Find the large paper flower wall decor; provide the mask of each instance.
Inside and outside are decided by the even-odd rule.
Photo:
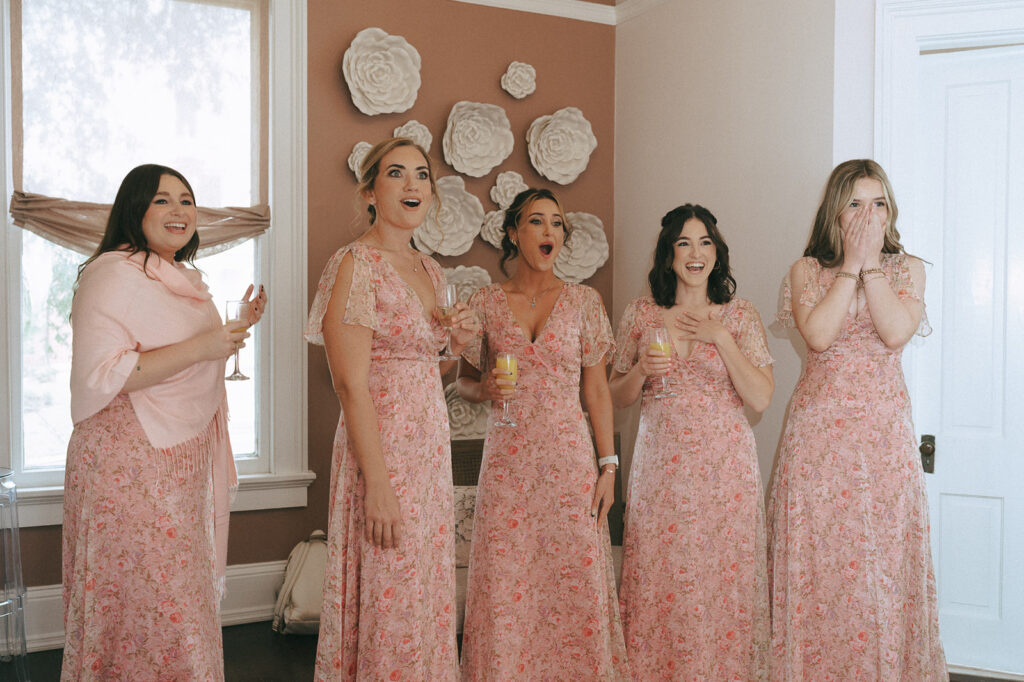
[[[393,130],[394,137],[403,137],[408,138],[423,148],[429,154],[433,138],[427,126],[415,120],[411,120]]]
[[[447,385],[444,391],[449,417],[451,435],[452,439],[467,439],[484,437],[486,430],[490,402],[476,403],[471,403],[462,399],[458,394],[454,383]]]
[[[565,185],[575,181],[588,165],[590,156],[597,145],[597,140],[593,133],[591,125],[577,107],[566,107],[550,115],[542,116],[533,121],[527,132],[528,153],[532,164],[539,174],[555,182]]]
[[[567,281],[577,283],[589,278],[605,263],[609,255],[609,247],[602,222],[597,216],[582,212],[568,212],[566,217],[571,227],[571,231],[554,264],[553,271],[558,277]]]
[[[478,198],[466,191],[464,180],[458,176],[446,176],[436,180],[437,194],[440,201],[440,211],[434,205],[428,210],[426,220],[413,233],[413,239],[417,249],[429,255],[435,253],[447,256],[455,256],[467,252],[479,231],[484,218],[483,206]]]
[[[349,89],[353,103],[364,114],[371,115],[408,111],[415,102],[421,82],[420,72],[421,60],[418,51],[400,36],[391,36],[380,28],[370,27],[359,32],[346,51],[343,58],[342,72]]]
[[[458,301],[467,302],[471,295],[492,282],[491,277],[483,267],[458,265],[454,268],[443,268],[447,282],[456,286]]]
[[[518,99],[522,99],[533,93],[536,89],[536,71],[534,67],[523,62],[513,61],[509,65],[506,71],[500,79],[501,87],[512,96]]]
[[[474,177],[483,177],[510,155],[514,144],[514,138],[507,115],[501,107],[490,104],[461,101],[454,105],[450,113],[442,142],[445,161],[458,172]]]
[[[354,147],[348,158],[347,163],[350,170],[354,173],[357,182],[361,181],[360,169],[367,154],[372,147],[370,143],[363,141],[359,141]]]

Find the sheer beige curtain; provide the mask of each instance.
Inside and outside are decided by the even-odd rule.
[[[111,205],[67,200],[14,190],[9,208],[13,223],[61,246],[88,256],[94,252],[103,235]],[[260,205],[246,208],[198,208],[198,229],[200,237],[199,256],[210,255],[230,248],[267,230],[270,224],[270,211],[268,206]]]

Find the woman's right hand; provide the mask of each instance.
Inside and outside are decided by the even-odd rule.
[[[648,347],[644,352],[640,353],[637,364],[641,373],[646,377],[665,375],[670,371],[672,364],[672,358],[657,350]]]
[[[388,480],[378,484],[367,484],[365,499],[365,534],[366,540],[374,545],[383,549],[399,548],[404,531],[404,527],[398,498]]]
[[[843,262],[840,268],[843,271],[859,274],[868,257],[871,244],[871,238],[869,221],[871,220],[871,211],[869,206],[863,206],[857,209],[848,226],[840,231],[843,247]]]
[[[236,320],[228,322],[220,327],[194,337],[199,361],[226,359],[237,350],[245,347],[244,340],[250,336],[246,327]]]
[[[506,370],[495,367],[486,376],[486,380],[481,382],[482,395],[481,400],[511,400],[515,394],[516,384],[511,378],[511,373]]]

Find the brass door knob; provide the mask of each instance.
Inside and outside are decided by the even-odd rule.
[[[936,448],[934,435],[928,434],[921,435],[921,442],[919,446],[919,450],[921,457],[923,470],[927,473],[934,473],[935,457]]]

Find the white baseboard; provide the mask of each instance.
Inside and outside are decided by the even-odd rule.
[[[977,677],[1000,680],[1024,680],[1024,674],[1014,673],[968,666],[948,665],[948,673],[962,674]]]
[[[222,605],[222,624],[226,626],[271,619],[276,599],[275,592],[282,582],[286,564],[284,560],[246,564],[229,565],[226,570],[226,595]],[[62,585],[48,585],[28,588],[25,602],[26,634],[29,652],[60,648],[64,646]]]

